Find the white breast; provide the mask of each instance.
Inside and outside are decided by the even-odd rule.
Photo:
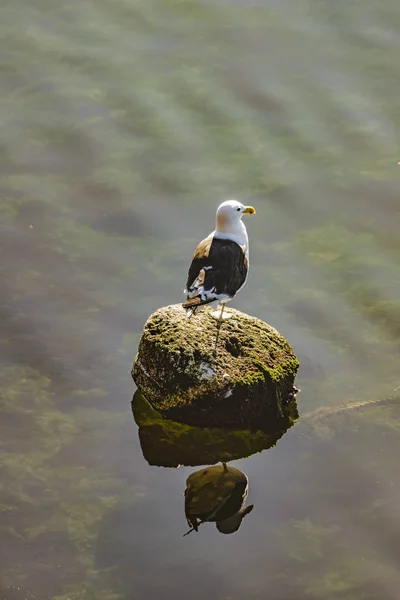
[[[245,247],[245,252],[247,259],[249,256],[249,244],[247,231],[245,226],[243,222],[239,221],[236,227],[229,232],[225,232],[215,231],[210,234],[211,235],[218,239],[226,239],[231,240],[235,242],[239,245]]]

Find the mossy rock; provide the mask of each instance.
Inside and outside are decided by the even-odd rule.
[[[284,420],[280,420],[279,425],[274,427],[272,422],[268,431],[257,430],[196,427],[166,419],[161,414],[154,410],[138,390],[132,399],[132,409],[134,418],[139,428],[139,437],[142,451],[144,457],[150,465],[168,467],[209,465],[244,458],[274,446],[277,442],[294,423],[298,416],[295,397],[291,402],[291,416]]]
[[[161,308],[151,315],[145,325],[139,344],[139,350],[134,362],[132,375],[140,391],[156,410],[168,418],[195,426],[235,427],[263,429],[271,423],[287,419],[291,411],[290,405],[294,392],[294,380],[299,364],[288,342],[277,330],[260,320],[233,309],[228,309],[232,316],[220,326],[211,315],[212,310],[207,307],[190,319],[180,304]]]

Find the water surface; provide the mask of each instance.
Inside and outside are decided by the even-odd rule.
[[[178,2],[171,0],[72,2],[61,6],[46,0],[14,0],[1,6],[1,184],[0,349],[1,409],[0,596],[8,599],[107,600],[159,598],[286,600],[290,598],[395,599],[399,584],[399,425],[400,303],[399,100],[400,8],[396,0],[337,1],[319,0]],[[143,324],[153,309],[180,301],[193,245],[213,228],[214,212],[219,202],[232,196],[257,207],[257,216],[247,220],[251,243],[251,270],[247,285],[231,304],[272,324],[287,337],[302,363],[298,378],[300,421],[272,449],[233,463],[250,477],[249,501],[256,506],[235,535],[220,535],[211,523],[184,539],[183,490],[192,468],[169,469],[149,466],[143,458],[130,404],[134,389],[129,373]],[[335,414],[337,406],[393,398],[388,402]],[[318,419],[306,417],[320,408],[329,414]]]

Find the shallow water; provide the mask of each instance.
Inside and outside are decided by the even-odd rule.
[[[271,0],[264,2],[84,1],[72,1],[61,7],[47,0],[5,2],[1,10],[1,87],[0,310],[1,396],[0,597],[9,599],[106,600],[154,598],[185,598],[219,600],[312,598],[397,599],[399,583],[399,425],[400,302],[399,99],[400,6],[397,1]],[[212,229],[216,204],[231,196],[257,207],[257,216],[247,220],[251,244],[251,270],[247,284],[231,305],[270,322],[288,338],[302,364],[298,376],[300,421],[271,449],[233,463],[250,477],[249,501],[256,506],[235,535],[220,535],[211,523],[186,538],[182,491],[193,468],[167,469],[148,465],[142,454],[130,403],[135,389],[129,373],[143,324],[153,309],[180,301],[193,244]],[[391,398],[391,402],[335,413],[340,405]],[[318,418],[308,416],[323,408]]]

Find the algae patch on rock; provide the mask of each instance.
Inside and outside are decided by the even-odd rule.
[[[228,309],[232,316],[219,327],[217,321],[210,315],[211,309],[206,308],[189,319],[180,304],[161,308],[151,315],[146,323],[140,340],[138,353],[133,364],[132,375],[140,391],[157,411],[171,419],[193,425],[203,426],[263,428],[266,424],[287,418],[291,411],[291,402],[294,392],[294,380],[299,364],[288,342],[277,330],[260,320],[233,309]]]

